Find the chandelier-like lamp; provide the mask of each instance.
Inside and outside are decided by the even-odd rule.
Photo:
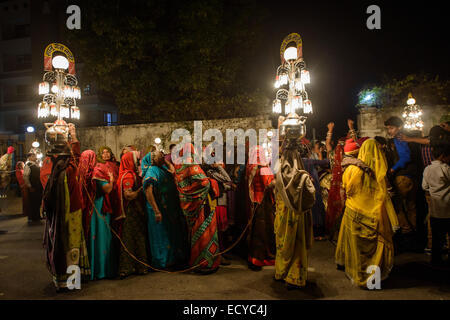
[[[313,112],[312,104],[308,96],[305,86],[310,83],[310,76],[302,55],[302,40],[299,34],[295,33],[290,33],[283,41],[280,50],[280,54],[281,64],[278,68],[275,80],[276,96],[272,105],[272,110],[274,114],[279,114],[282,121],[280,128],[280,135],[290,139],[305,137],[306,131],[305,123],[307,119],[305,115]],[[287,116],[285,119],[282,114]]]
[[[408,96],[407,105],[404,109],[403,116],[404,120],[404,128],[408,130],[422,130],[424,125],[422,120],[421,118],[422,114],[422,110],[416,103],[415,99],[413,98],[411,93],[409,93]]]
[[[81,93],[75,73],[75,61],[72,53],[65,45],[57,43],[51,43],[46,48],[44,52],[44,70],[43,81],[39,85],[39,94],[44,96],[38,107],[38,118],[58,117],[53,123],[45,123],[46,129],[45,138],[47,142],[53,149],[48,154],[61,154],[63,147],[67,144],[69,132],[68,125],[64,119],[80,119],[80,110],[75,101],[81,98]]]

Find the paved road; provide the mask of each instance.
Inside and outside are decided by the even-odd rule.
[[[0,219],[0,230],[8,230],[7,234],[0,234],[0,299],[146,299],[236,299],[240,300],[279,299],[417,299],[450,300],[450,289],[449,272],[432,271],[425,263],[429,257],[422,254],[403,254],[396,257],[396,265],[388,280],[382,284],[382,290],[373,291],[363,290],[353,287],[342,271],[336,270],[333,260],[334,246],[328,242],[316,242],[311,253],[309,280],[308,286],[302,290],[287,291],[283,283],[273,281],[273,267],[266,268],[262,271],[256,272],[248,270],[244,261],[236,257],[230,266],[221,267],[217,274],[210,275],[150,273],[144,276],[135,276],[122,280],[104,280],[91,282],[82,285],[82,290],[58,294],[55,291],[44,262],[44,253],[41,245],[42,239],[43,225],[28,226],[25,217],[8,218],[10,219]]]

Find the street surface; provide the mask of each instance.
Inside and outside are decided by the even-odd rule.
[[[42,239],[44,224],[32,226],[27,225],[27,218],[17,214],[9,214],[4,211],[0,215],[0,230],[8,231],[0,235],[0,299],[112,299],[182,299],[219,300],[234,299],[238,300],[309,299],[415,299],[450,300],[450,288],[449,271],[432,270],[428,265],[429,255],[406,253],[396,256],[396,264],[390,276],[382,285],[382,290],[363,290],[354,287],[342,271],[338,271],[334,263],[334,245],[327,241],[315,242],[311,253],[309,279],[307,287],[301,290],[288,291],[283,283],[273,281],[274,267],[265,267],[262,271],[256,272],[248,269],[245,260],[233,255],[232,265],[222,266],[218,272],[212,275],[182,274],[172,274],[152,272],[144,276],[133,276],[123,280],[100,280],[82,284],[82,289],[64,293],[56,293],[49,273],[46,268]]]

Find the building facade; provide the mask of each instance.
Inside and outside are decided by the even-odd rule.
[[[37,119],[37,107],[42,98],[38,94],[38,84],[42,81],[43,71],[43,53],[46,46],[53,42],[65,43],[64,36],[64,30],[68,16],[66,9],[72,2],[64,0],[0,0],[0,126],[0,151],[4,149],[4,145],[11,145],[24,142],[26,129],[30,126],[38,130],[43,128],[43,122],[51,122],[55,119]],[[114,125],[118,122],[117,108],[112,100],[97,92],[95,85],[83,82],[83,63],[77,60],[77,52],[72,51],[75,57],[76,69],[76,74],[82,93],[82,97],[78,104],[81,111],[81,118],[76,124],[81,127],[85,126]],[[23,158],[23,154],[17,154],[19,159]]]

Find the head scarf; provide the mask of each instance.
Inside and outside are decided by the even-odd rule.
[[[358,159],[362,161],[370,168],[373,173],[373,176],[362,169],[353,170],[346,187],[347,193],[357,194],[360,192],[364,192],[369,193],[376,200],[377,204],[375,207],[369,207],[364,203],[358,203],[358,206],[365,214],[374,216],[379,219],[379,215],[384,213],[384,210],[386,210],[391,225],[394,230],[398,229],[398,222],[396,213],[394,209],[389,195],[387,189],[386,176],[388,168],[388,165],[385,157],[374,139],[368,139],[363,143],[359,152]],[[353,200],[357,202],[358,198]]]
[[[131,151],[136,151],[137,149],[136,147],[132,145],[128,145],[128,146],[123,147],[120,155],[120,158],[122,158],[124,154],[125,154]]]
[[[142,177],[145,177],[148,170],[153,164],[152,161],[152,152],[148,152],[143,158],[141,162]]]
[[[113,153],[111,148],[107,146],[103,146],[98,149],[97,158],[97,163],[106,163],[107,161],[104,161],[102,158],[102,154],[105,149],[108,150],[111,156],[110,160],[107,160],[109,161],[116,162],[115,155]]]
[[[344,148],[344,152],[346,155],[357,156],[361,146],[367,139],[370,139],[367,137],[363,137],[356,140],[355,142],[353,138],[351,138],[346,140]]]

